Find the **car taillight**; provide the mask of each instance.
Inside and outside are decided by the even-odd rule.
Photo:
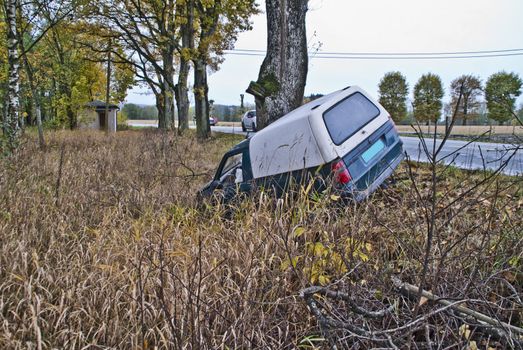
[[[331,168],[334,174],[334,181],[335,183],[344,185],[350,182],[351,180],[351,176],[343,161],[341,160],[334,163],[332,163]]]

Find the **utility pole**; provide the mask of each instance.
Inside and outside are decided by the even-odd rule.
[[[105,104],[106,102],[105,111],[105,116],[106,132],[109,132],[109,111],[110,91],[111,69],[111,44],[112,44],[111,40],[109,40],[108,47],[107,65],[107,69],[106,94],[106,99]]]

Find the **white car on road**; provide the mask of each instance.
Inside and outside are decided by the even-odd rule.
[[[242,122],[242,129],[244,132],[248,130],[257,131],[256,110],[251,110],[247,112],[242,116],[241,124]]]

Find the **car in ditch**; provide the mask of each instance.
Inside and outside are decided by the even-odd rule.
[[[402,142],[389,113],[363,90],[357,86],[351,86],[324,96],[301,106],[241,142],[225,153],[212,180],[199,191],[200,197],[207,197],[218,191],[222,192],[224,200],[228,201],[240,193],[249,193],[258,188],[270,188],[280,195],[288,189],[290,184],[314,180],[314,189],[321,192],[331,186],[341,197],[362,201],[371,194],[390,177],[404,157]]]

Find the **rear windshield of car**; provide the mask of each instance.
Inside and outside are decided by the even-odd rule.
[[[364,126],[373,119],[379,115],[380,111],[375,105],[362,94],[358,92],[356,92],[334,106],[324,113],[323,117],[327,128],[332,139],[336,145],[340,145]]]

